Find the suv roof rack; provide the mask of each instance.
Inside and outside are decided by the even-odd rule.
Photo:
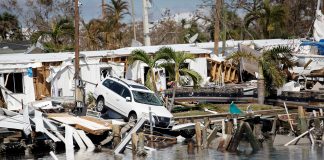
[[[117,79],[117,80],[122,82],[127,85],[127,86],[131,88],[131,86],[127,83],[121,79],[120,78],[111,76],[111,78]]]

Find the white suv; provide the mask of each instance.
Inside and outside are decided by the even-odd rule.
[[[107,77],[97,85],[93,94],[96,99],[97,104],[96,107],[97,111],[103,113],[107,112],[108,108],[113,110],[127,119],[127,120],[140,118],[144,114],[149,114],[149,107],[151,107],[152,116],[154,126],[160,128],[171,128],[174,124],[173,116],[163,105],[162,101],[150,90],[146,87],[142,85],[129,80],[112,77]]]

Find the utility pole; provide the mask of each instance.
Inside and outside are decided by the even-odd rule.
[[[74,113],[79,116],[85,116],[86,114],[85,97],[84,86],[82,80],[80,76],[79,54],[79,6],[79,2],[78,0],[74,0],[74,14],[75,20],[74,18],[75,30],[75,57],[74,61],[75,73],[74,77],[75,81],[75,104]]]
[[[75,30],[75,79],[78,79],[79,77],[79,13],[78,2],[79,4],[78,0],[74,0],[74,14],[75,20],[74,18]]]
[[[144,40],[144,44],[145,46],[149,46],[151,45],[150,42],[149,32],[148,19],[148,0],[143,0],[143,24]]]
[[[136,26],[135,21],[135,17],[134,4],[134,0],[130,0],[131,2],[132,13],[130,14],[132,14],[132,18],[133,30],[134,36],[133,37],[136,42],[136,31],[135,24]]]
[[[215,4],[216,2],[215,9],[215,14],[214,19],[215,17],[214,32],[214,54],[217,55],[218,55],[218,51],[219,47],[218,44],[219,40],[220,26],[220,18],[221,18],[220,14],[221,6],[221,1],[223,0],[214,0],[216,1]]]
[[[321,11],[322,9],[322,14],[324,14],[324,0],[322,0],[322,4],[321,7],[322,5]]]
[[[222,0],[223,1],[222,4],[223,2],[222,7],[222,15],[223,19],[222,17],[223,20],[222,25],[223,23],[222,27],[223,25],[222,29],[223,27],[222,42],[222,56],[226,55],[225,54],[226,46],[226,35],[227,37],[226,32],[227,32],[226,27],[226,23],[227,19],[226,14],[226,9],[225,2],[226,1]]]

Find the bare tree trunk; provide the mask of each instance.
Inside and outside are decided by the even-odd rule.
[[[218,55],[218,48],[219,48],[218,44],[219,40],[220,28],[220,23],[221,15],[220,15],[222,4],[222,0],[214,0],[216,1],[215,4],[216,2],[215,11],[215,15],[214,19],[215,17],[214,32],[214,54],[217,55]]]
[[[175,70],[175,80],[173,89],[172,94],[171,105],[169,109],[170,112],[174,106],[175,97],[176,89],[177,89],[180,77],[180,75],[178,67],[176,67]]]
[[[159,91],[157,89],[156,83],[155,74],[154,68],[151,68],[151,78],[154,91],[155,92]]]

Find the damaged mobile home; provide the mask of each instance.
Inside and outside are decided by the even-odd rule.
[[[66,97],[73,99],[74,93],[74,54],[69,52],[65,52],[63,53],[22,54],[6,54],[0,55],[0,82],[2,99],[6,102],[8,110],[21,110],[22,102],[26,104],[29,103],[47,98]],[[82,79],[86,85],[85,87],[86,93],[92,92],[98,82],[107,76],[124,77],[126,74],[126,78],[135,80],[140,79],[143,81],[145,73],[145,65],[141,64],[133,65],[128,71],[127,60],[127,56],[129,56],[134,49],[141,49],[149,53],[155,53],[161,46],[154,46],[150,47],[125,48],[113,51],[85,51],[80,53],[80,71]],[[182,51],[197,55],[197,61],[190,62],[190,66],[194,68],[199,68],[197,66],[204,62],[207,67],[206,60],[199,60],[199,58],[209,57],[210,52],[209,50],[192,47],[176,45],[169,46],[176,51]],[[207,75],[207,68],[202,68],[198,72],[203,75]],[[165,79],[161,80],[160,86],[165,89],[166,83]],[[163,79],[164,71],[158,71],[162,78]]]

